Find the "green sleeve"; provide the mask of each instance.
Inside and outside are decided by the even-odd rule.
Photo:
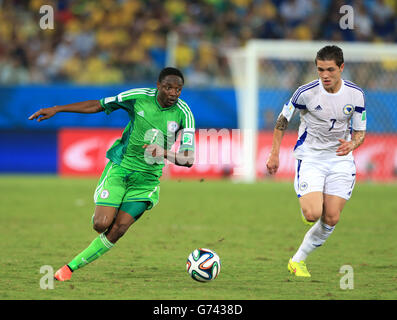
[[[182,99],[179,99],[178,105],[181,111],[181,138],[179,152],[182,152],[186,150],[195,151],[195,120],[190,108]]]
[[[183,129],[181,132],[181,139],[180,143],[179,152],[182,152],[186,150],[193,151],[195,151],[195,131],[189,128],[190,129]]]
[[[101,99],[100,103],[106,114],[110,114],[112,112],[121,108],[127,111],[128,112],[133,112],[134,105],[136,100],[132,99],[124,100],[120,98],[120,95],[117,96],[109,97]]]

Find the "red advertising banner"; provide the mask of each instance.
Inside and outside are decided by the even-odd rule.
[[[99,176],[107,163],[106,152],[110,147],[122,134],[122,130],[118,129],[61,129],[58,133],[58,173],[62,175],[93,176]]]
[[[241,138],[238,130],[231,130],[199,129],[196,134],[196,158],[195,165],[191,168],[180,167],[167,162],[164,171],[164,176],[172,178],[212,178],[216,179],[226,177],[237,178],[242,168],[241,145]],[[58,170],[61,175],[99,176],[107,162],[105,155],[107,150],[122,133],[122,129],[62,129],[59,133],[58,142],[59,156]],[[397,179],[397,134],[385,134],[379,135],[367,134],[364,144],[354,152],[358,179],[369,179],[377,181],[391,181]],[[295,159],[292,152],[297,139],[297,133],[286,133],[280,151],[280,166],[276,178],[283,179],[293,179]],[[266,174],[265,164],[271,148],[272,138],[272,132],[260,132],[258,138],[257,161],[256,168],[258,178],[264,178]]]

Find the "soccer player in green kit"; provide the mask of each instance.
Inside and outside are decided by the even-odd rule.
[[[41,109],[29,117],[30,120],[42,121],[50,118],[59,112],[94,113],[104,111],[107,115],[120,108],[127,111],[130,121],[124,130],[122,137],[115,142],[106,155],[109,160],[98,183],[94,196],[96,206],[93,218],[93,228],[100,234],[88,247],[55,273],[55,279],[61,281],[70,280],[73,272],[98,258],[111,249],[133,223],[146,211],[156,205],[159,199],[160,184],[159,179],[162,174],[165,159],[177,165],[191,167],[194,161],[194,141],[195,123],[193,115],[187,104],[179,98],[184,82],[184,77],[178,69],[167,67],[162,70],[159,75],[156,89],[141,88],[123,92],[116,96]],[[170,150],[180,133],[181,139],[178,153]]]

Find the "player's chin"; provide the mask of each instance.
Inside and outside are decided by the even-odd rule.
[[[168,99],[166,103],[167,106],[171,106],[175,104],[177,101],[177,99]]]

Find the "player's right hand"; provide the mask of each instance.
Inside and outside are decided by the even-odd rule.
[[[146,154],[151,156],[155,158],[164,158],[165,154],[165,150],[160,146],[156,144],[145,144],[144,143],[143,148],[147,149],[145,151]]]
[[[55,107],[49,107],[51,108],[46,108],[38,110],[38,111],[33,114],[27,119],[32,120],[38,119],[36,120],[39,122],[50,118],[56,114],[56,110]]]
[[[272,175],[276,173],[279,167],[279,157],[275,155],[271,154],[270,153],[268,160],[267,159],[266,165],[268,173]]]

